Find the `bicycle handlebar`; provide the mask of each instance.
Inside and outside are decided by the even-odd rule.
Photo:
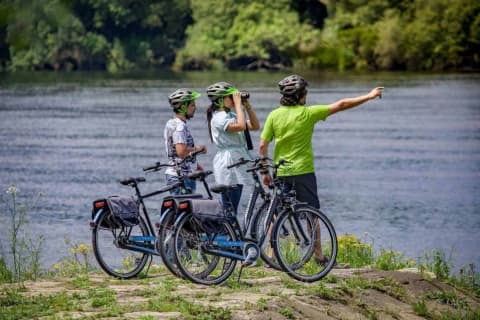
[[[156,162],[155,165],[150,166],[146,167],[143,168],[143,171],[146,172],[154,172],[160,170],[160,169],[165,167],[169,167],[172,165],[166,164],[161,164],[160,162]]]
[[[251,162],[253,160],[243,159],[245,158],[240,158],[237,162],[227,166],[228,170],[229,169],[240,166],[241,165],[243,165]]]
[[[252,160],[248,159],[240,158],[237,162],[227,166],[228,169],[249,163],[251,163],[258,164],[259,162],[266,161],[273,161],[273,160],[267,157],[263,157],[261,158],[257,158]]]
[[[205,171],[198,171],[188,175],[187,177],[188,179],[197,180],[201,180],[208,176],[209,175],[213,174],[213,172],[209,170]]]
[[[204,153],[204,149],[191,152],[184,158],[180,161],[179,161],[174,164],[163,164],[159,162],[157,162],[153,165],[152,166],[144,167],[143,170],[145,172],[154,172],[158,171],[163,168],[168,167],[178,167],[183,164],[187,161],[191,160],[197,156],[195,155],[201,154],[199,153]]]

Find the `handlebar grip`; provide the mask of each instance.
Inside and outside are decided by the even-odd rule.
[[[213,174],[213,172],[209,170],[205,171],[199,171],[191,174],[186,177],[193,180],[198,179],[202,179],[209,175]]]
[[[202,153],[204,153],[204,149],[200,149],[200,150],[190,152],[189,155],[189,157],[194,157],[199,154]]]
[[[160,162],[155,163],[157,164],[151,166],[145,167],[143,169],[144,172],[158,169],[160,166],[161,165]]]
[[[240,158],[238,161],[238,162],[232,164],[227,166],[228,169],[230,169],[250,162],[251,161],[243,158]]]

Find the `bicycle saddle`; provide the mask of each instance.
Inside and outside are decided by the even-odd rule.
[[[203,198],[203,195],[201,194],[183,194],[181,195],[169,195],[173,198],[178,199],[184,199],[199,198]]]
[[[215,193],[225,193],[223,192],[234,190],[240,186],[239,184],[226,185],[220,184],[221,185],[216,185],[210,188],[211,191]]]
[[[144,182],[147,180],[143,177],[138,177],[136,178],[130,177],[127,178],[119,180],[119,183],[126,186],[132,185],[132,186],[142,182]]]

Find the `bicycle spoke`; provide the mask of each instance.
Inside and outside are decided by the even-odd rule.
[[[324,277],[331,269],[335,262],[337,250],[336,234],[329,220],[320,211],[307,207],[302,207],[295,212],[287,211],[283,213],[276,224],[273,237],[275,252],[282,267],[286,271],[293,277],[298,280],[308,282],[316,281]],[[283,233],[282,228],[287,229],[289,234]]]
[[[191,215],[186,215],[178,224],[175,229],[175,259],[182,274],[187,278],[194,282],[207,285],[218,284],[226,280],[233,271],[237,260],[220,256],[209,252],[209,250],[221,250],[221,248],[215,246],[212,236],[204,232],[200,226]],[[225,233],[227,241],[236,239],[232,229],[225,224],[223,235]],[[178,245],[180,244],[186,246],[187,250]]]
[[[148,254],[134,251],[123,248],[122,246],[132,243],[131,238],[140,236],[141,237],[149,236],[145,223],[141,217],[139,225],[122,229],[123,228],[109,228],[101,227],[103,219],[108,219],[108,212],[100,217],[99,221],[92,231],[92,243],[95,256],[100,266],[104,271],[113,276],[126,279],[135,276],[143,270],[148,259]]]

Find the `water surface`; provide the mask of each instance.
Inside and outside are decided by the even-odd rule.
[[[383,99],[370,102],[358,108],[337,114],[316,126],[314,137],[315,163],[322,208],[332,220],[339,234],[353,234],[372,242],[376,248],[399,250],[414,259],[433,249],[441,249],[451,256],[456,267],[470,262],[480,263],[480,197],[480,74],[449,74],[443,75],[391,73],[343,75],[312,73],[306,75],[310,83],[308,104],[327,104],[342,98],[367,93],[373,86],[382,85],[386,87]],[[287,74],[280,73],[198,73],[181,74],[161,73],[121,76],[84,73],[62,75],[53,73],[5,76],[0,77],[0,185],[3,201],[9,198],[5,191],[12,183],[18,187],[21,202],[32,203],[40,192],[44,194],[29,213],[31,236],[45,235],[44,263],[49,265],[69,253],[63,239],[75,242],[90,242],[89,222],[92,200],[108,195],[131,193],[116,182],[120,177],[144,175],[141,168],[157,161],[165,161],[163,134],[164,123],[173,115],[166,101],[168,94],[180,87],[190,87],[201,92],[212,82],[225,80],[251,92],[251,101],[262,122],[278,103],[277,82]],[[209,102],[204,94],[197,103],[197,114],[189,123],[197,143],[208,145],[209,154],[200,159],[206,169],[211,169],[215,147],[210,144],[206,127],[205,110]],[[148,175],[143,190],[153,190],[164,185],[163,174]],[[2,247],[6,251],[7,218],[2,211]],[[157,200],[146,202],[156,217]],[[253,138],[257,148],[259,132],[253,132]]]

